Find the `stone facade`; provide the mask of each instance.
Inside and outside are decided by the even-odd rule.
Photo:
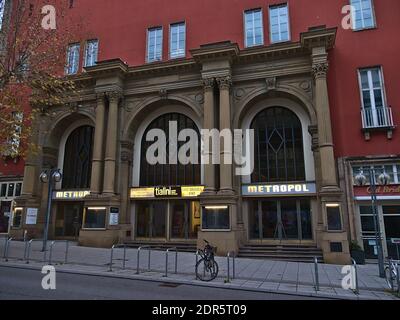
[[[286,242],[314,244],[323,250],[324,260],[329,263],[350,263],[348,209],[345,203],[345,187],[339,183],[338,168],[334,157],[327,77],[329,70],[328,52],[334,48],[336,29],[316,28],[302,34],[299,42],[285,43],[273,46],[240,50],[236,44],[228,42],[205,45],[191,51],[193,58],[145,65],[137,67],[130,67],[118,59],[101,62],[75,78],[81,87],[80,96],[72,99],[70,104],[54,109],[51,115],[44,115],[35,123],[36,133],[32,138],[42,147],[39,155],[31,155],[26,162],[22,195],[17,201],[17,206],[24,208],[23,216],[28,208],[39,208],[38,223],[34,226],[22,224],[21,228],[11,230],[11,237],[21,237],[25,229],[32,236],[41,237],[44,225],[47,201],[47,185],[40,182],[37,178],[43,169],[60,166],[60,143],[67,128],[76,123],[85,123],[95,128],[94,138],[90,195],[81,200],[85,208],[104,207],[107,211],[105,230],[82,229],[79,234],[79,242],[84,245],[108,247],[115,243],[135,239],[134,216],[132,208],[135,204],[130,198],[130,188],[138,186],[134,181],[137,160],[135,150],[141,146],[136,141],[140,126],[152,113],[178,109],[192,116],[202,129],[237,129],[245,127],[246,118],[259,104],[290,103],[298,114],[303,114],[309,126],[303,129],[307,142],[306,166],[311,164],[309,177],[315,178],[318,193],[311,199],[313,226],[313,240],[303,242],[294,240]],[[243,180],[234,174],[235,165],[226,163],[219,165],[204,165],[202,169],[202,184],[206,187],[199,200],[202,207],[224,205],[230,208],[230,229],[226,231],[199,231],[198,238],[199,245],[205,237],[219,248],[220,252],[237,251],[241,245],[252,241],[248,235],[248,207],[241,191]],[[341,230],[328,231],[327,210],[331,204],[338,205],[343,222]],[[54,237],[58,201],[54,200],[52,210],[52,222],[50,226],[50,236]],[[119,225],[109,225],[110,208],[119,208]],[[332,243],[341,245],[341,252],[332,252]]]

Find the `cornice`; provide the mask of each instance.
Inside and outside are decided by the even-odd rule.
[[[337,31],[337,27],[331,28],[327,28],[324,26],[318,26],[320,27],[309,28],[309,30],[300,34],[300,42],[303,48],[311,49],[317,47],[324,47],[328,50],[333,48],[335,44]]]
[[[236,59],[240,52],[239,46],[235,43],[231,43],[229,40],[225,42],[221,42],[203,45],[199,48],[190,50],[191,55],[192,54],[193,58],[196,62],[201,63],[212,60],[226,59],[231,62]]]

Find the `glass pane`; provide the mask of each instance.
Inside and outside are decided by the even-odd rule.
[[[285,239],[298,239],[299,237],[298,231],[297,210],[297,201],[295,200],[288,200],[284,201],[281,201],[281,211],[282,229],[283,227],[282,233],[282,237]]]
[[[303,200],[300,202],[301,214],[301,223],[302,235],[302,239],[306,240],[310,240],[313,238],[312,231],[312,218],[310,205],[310,201],[308,200]]]
[[[361,80],[361,84],[363,89],[369,89],[369,87],[368,72],[366,71],[361,71],[360,74]]]
[[[206,230],[206,229],[213,230],[226,230],[230,228],[229,208],[224,209],[216,208],[203,208],[202,223],[202,228]]]
[[[192,201],[189,203],[190,207],[189,226],[189,238],[192,239],[197,239],[198,233],[200,229],[201,221],[200,219],[201,215],[201,210],[200,203],[197,201]]]
[[[373,216],[361,216],[362,231],[365,232],[371,232],[375,231],[375,227],[374,218]]]
[[[386,215],[400,215],[400,206],[383,206],[383,214]],[[400,230],[399,231],[400,233]]]
[[[11,201],[2,201],[0,207],[0,233],[8,233],[9,221],[11,213]]]
[[[1,184],[0,198],[1,197],[6,197],[7,193],[7,184]]]
[[[327,212],[328,230],[334,231],[338,231],[342,230],[341,216],[340,213],[340,208],[339,206],[337,207],[328,207],[326,208]]]
[[[258,201],[250,201],[248,202],[249,210],[249,233],[250,239],[259,239],[260,237],[260,226],[259,222],[258,205]]]
[[[365,253],[367,259],[373,259],[377,258],[377,252],[376,241],[373,239],[364,239],[363,241],[364,245],[364,249]]]
[[[371,215],[373,214],[373,210],[372,206],[360,206],[360,215]]]
[[[136,233],[137,237],[150,237],[150,210],[151,204],[147,202],[139,202],[137,206],[136,215],[137,213],[137,218]]]
[[[7,195],[9,197],[13,197],[14,195],[14,191],[15,185],[14,183],[10,183],[8,186],[8,190]]]
[[[160,238],[164,238],[166,235],[166,223],[167,203],[165,202],[156,202],[153,204],[152,221],[152,237]]]
[[[262,215],[263,233],[263,238],[268,239],[278,238],[279,237],[278,226],[278,221],[277,202],[275,201],[263,201],[261,204]]]
[[[187,214],[185,214],[185,202],[179,201],[181,202],[175,202],[171,203],[172,218],[171,223],[171,236],[174,238],[179,238],[183,239],[186,238],[186,233],[188,225],[187,216]]]
[[[106,227],[105,223],[106,219],[106,209],[96,210],[87,209],[85,217],[85,221],[84,226],[86,228],[100,229],[104,229]]]

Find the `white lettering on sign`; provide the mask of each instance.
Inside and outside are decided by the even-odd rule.
[[[254,196],[283,195],[306,194],[316,194],[316,187],[315,183],[305,183],[303,184],[292,184],[270,185],[247,185],[242,187],[242,192],[244,196]]]
[[[90,191],[57,191],[54,198],[57,199],[79,199],[84,198],[89,195],[90,195]]]

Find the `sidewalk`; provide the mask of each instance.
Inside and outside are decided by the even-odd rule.
[[[123,249],[114,249],[112,271],[110,272],[111,249],[104,249],[80,247],[73,243],[69,244],[68,263],[64,265],[65,253],[65,243],[57,242],[53,249],[52,262],[56,267],[57,271],[100,275],[167,282],[183,283],[215,287],[227,287],[236,289],[288,294],[346,299],[360,299],[391,300],[396,298],[387,292],[388,288],[385,279],[378,278],[378,266],[372,264],[358,267],[358,274],[360,294],[356,295],[352,290],[343,290],[341,283],[344,276],[341,274],[342,266],[319,264],[319,273],[320,291],[315,291],[315,269],[314,264],[237,258],[235,262],[235,278],[227,284],[227,258],[217,257],[216,260],[219,265],[219,277],[211,283],[206,283],[196,280],[194,272],[196,259],[194,254],[188,253],[178,253],[178,273],[174,275],[175,253],[170,251],[168,267],[168,279],[165,275],[166,254],[162,251],[151,251],[151,268],[148,272],[148,251],[142,251],[140,258],[140,274],[136,275],[137,267],[137,249],[126,249],[125,270],[123,270]],[[38,268],[48,263],[49,252],[46,253],[46,262],[44,262],[44,254],[41,250],[42,242],[32,242],[29,265],[24,261],[25,247],[23,242],[12,241],[9,248],[7,263],[3,257],[5,243],[5,239],[0,239],[0,260],[2,265],[7,265]],[[232,276],[232,263],[230,271]]]

